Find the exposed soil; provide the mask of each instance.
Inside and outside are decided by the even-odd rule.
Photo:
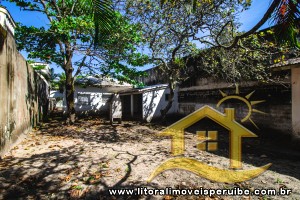
[[[284,199],[300,199],[300,160],[299,152],[295,151],[286,154],[281,150],[282,154],[278,154],[274,149],[264,148],[261,143],[250,140],[242,144],[245,151],[242,156],[244,169],[248,169],[261,166],[269,163],[273,163],[269,170],[256,178],[245,182],[235,184],[217,183],[207,180],[187,171],[177,169],[164,172],[156,177],[151,183],[146,182],[152,171],[163,162],[173,157],[170,153],[171,143],[169,138],[156,136],[158,132],[165,127],[158,125],[125,121],[121,124],[111,126],[108,121],[101,119],[82,119],[73,126],[66,126],[56,120],[44,124],[38,129],[27,135],[25,139],[0,160],[0,199]],[[135,187],[162,188],[168,187],[177,188],[190,188],[194,189],[205,188],[218,188],[225,189],[238,187],[252,190],[262,188],[270,188],[274,189],[285,188],[292,189],[292,194],[288,196],[238,196],[234,197],[226,196],[141,196],[110,196],[108,192],[109,188],[137,188]],[[216,153],[211,153],[204,151],[199,151],[196,147],[198,142],[195,134],[186,133],[186,148],[185,157],[194,158],[213,166],[225,169],[229,168],[228,149],[222,148]],[[284,156],[288,154],[294,156]]]

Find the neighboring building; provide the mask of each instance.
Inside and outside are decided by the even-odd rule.
[[[102,88],[94,87],[89,86],[84,88],[76,85],[75,90],[74,100],[75,102],[75,110],[80,114],[103,114],[108,115],[109,113],[109,102],[113,94],[112,91],[107,90]]]
[[[267,133],[280,134],[284,133],[284,135],[300,137],[300,82],[299,78],[300,60],[298,57],[290,56],[286,56],[287,60],[272,65],[274,77],[282,77],[276,82],[263,83],[256,81],[245,81],[240,83],[238,96],[245,97],[251,93],[249,100],[251,107],[251,118],[243,123],[251,130],[255,130],[263,134]],[[193,71],[188,79],[178,85],[177,94],[175,98],[177,114],[185,116],[206,105],[213,107],[222,111],[227,107],[234,107],[236,111],[237,120],[240,120],[247,115],[249,109],[244,102],[237,100],[229,100],[223,103],[217,108],[218,102],[222,99],[224,94],[229,95],[236,95],[236,88],[233,83],[229,83],[224,80],[213,78],[205,75],[201,72]],[[146,71],[150,75],[143,79],[145,85],[154,84],[166,83],[167,80],[160,75],[158,67]],[[256,104],[257,101],[261,101],[260,103]]]
[[[296,48],[291,48],[284,51],[287,53],[273,53],[268,64],[273,69],[272,74],[277,81],[267,83],[263,83],[258,81],[244,81],[239,84],[239,94],[236,94],[236,89],[235,85],[219,78],[214,78],[201,69],[201,63],[197,60],[201,60],[201,56],[191,58],[187,63],[188,67],[184,74],[187,79],[178,85],[177,95],[178,109],[177,107],[178,114],[187,115],[206,105],[216,108],[219,101],[224,98],[223,94],[230,95],[236,95],[244,98],[252,92],[251,99],[249,99],[250,106],[245,106],[244,102],[237,100],[227,100],[217,108],[222,111],[225,107],[232,107],[236,108],[236,112],[237,120],[241,120],[245,115],[248,116],[248,110],[251,109],[251,118],[244,122],[247,126],[254,130],[256,125],[262,133],[267,132],[275,134],[276,132],[281,134],[283,133],[289,136],[295,136],[300,138],[300,74],[300,51]],[[146,85],[161,84],[167,83],[168,77],[164,76],[159,67],[155,67],[146,71],[148,76],[138,79]],[[268,33],[268,29],[273,27],[259,31],[266,33],[262,37],[270,42],[274,40],[274,36]]]
[[[8,10],[4,7],[0,5],[0,25],[1,25],[0,27],[4,29],[5,31],[9,31],[14,37],[14,34],[16,26],[15,22],[11,16]]]
[[[291,131],[296,138],[300,138],[300,58],[292,58],[288,60],[271,66],[275,69],[273,70],[282,71],[287,71],[291,74],[290,83],[291,87],[289,96],[285,98],[289,98],[291,106],[289,110],[283,110],[283,109],[279,111],[279,115],[283,115],[282,118],[283,118],[285,113],[288,113],[289,115],[290,122],[291,126]],[[278,123],[283,123],[280,121],[278,121]]]
[[[41,62],[34,62],[36,63],[32,63],[30,64],[36,72],[43,76],[45,79],[49,81],[51,77],[50,66],[49,64]]]
[[[60,90],[52,90],[50,91],[49,100],[50,100],[49,103],[50,103],[49,108],[50,111],[57,110],[59,111],[64,110],[64,94],[59,91]]]

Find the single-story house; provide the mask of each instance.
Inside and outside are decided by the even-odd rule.
[[[141,88],[134,88],[125,90],[119,92],[121,98],[122,104],[122,114],[123,118],[134,119],[141,120],[149,122],[154,119],[160,117],[161,115],[160,111],[168,104],[168,100],[170,97],[170,91],[167,84],[160,84],[156,85],[148,86]],[[177,113],[178,109],[178,103],[177,99],[178,99],[176,89],[173,103],[171,108],[167,114],[172,114]]]
[[[109,103],[110,99],[114,93],[120,92],[118,91],[133,88],[130,84],[126,83],[122,83],[114,79],[109,78],[105,77],[95,77],[90,76],[76,80],[75,85],[75,95],[74,93],[75,110],[80,114],[109,114]],[[50,93],[50,98],[56,98],[56,106],[53,108],[60,110],[66,110],[65,92],[61,92],[57,90],[52,90]]]

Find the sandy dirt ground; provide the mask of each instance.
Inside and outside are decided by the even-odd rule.
[[[250,150],[242,155],[244,169],[249,169],[272,163],[271,167],[263,174],[249,181],[233,184],[213,182],[200,177],[190,172],[177,169],[164,172],[156,177],[152,182],[148,183],[147,180],[153,170],[163,162],[173,157],[170,152],[171,147],[170,138],[157,136],[158,132],[165,127],[158,125],[124,121],[121,125],[110,125],[108,121],[101,119],[82,119],[73,126],[65,126],[61,122],[53,120],[44,124],[38,129],[29,134],[5,156],[0,161],[0,199],[300,199],[300,158],[289,153],[290,156],[281,155],[273,151],[264,151],[262,147],[254,153]],[[176,189],[228,189],[239,188],[253,191],[257,189],[274,189],[278,191],[282,188],[291,189],[292,193],[288,196],[269,195],[231,196],[214,195],[210,197],[206,195],[193,196],[167,195],[136,196],[132,195],[110,195],[107,189],[133,189],[138,187],[145,187],[155,189],[162,189],[169,187]],[[218,154],[201,151],[196,148],[197,140],[194,134],[186,133],[186,148],[185,157],[193,158],[219,168],[229,169],[229,161],[226,150]],[[246,144],[245,148],[249,149],[257,147]]]

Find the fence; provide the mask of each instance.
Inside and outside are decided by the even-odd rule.
[[[46,80],[32,69],[23,57],[17,50],[15,40],[11,32],[7,31],[0,25],[0,96],[0,156],[7,152],[16,140],[30,130],[31,128],[36,126],[47,113],[48,103],[49,86]]]

